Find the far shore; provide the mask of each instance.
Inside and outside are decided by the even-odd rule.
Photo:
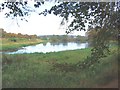
[[[0,52],[4,52],[13,51],[17,51],[17,50],[22,48],[23,47],[31,45],[34,45],[45,42],[46,41],[44,41],[40,39],[30,39],[32,40],[25,39],[20,41],[19,39],[17,42],[12,42],[7,40],[9,39],[4,39],[0,41],[2,42],[0,46],[1,48],[0,47]]]

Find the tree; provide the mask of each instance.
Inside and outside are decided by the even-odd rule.
[[[74,17],[73,21],[71,23],[66,31],[66,33],[70,33],[72,31],[77,30],[75,31],[85,30],[85,24],[88,23],[89,29],[89,30],[93,28],[99,31],[95,39],[94,40],[94,48],[92,49],[92,53],[90,58],[89,56],[89,60],[87,65],[89,66],[95,62],[99,60],[99,58],[101,58],[105,56],[105,53],[103,53],[110,50],[108,50],[109,46],[109,38],[116,32],[118,32],[116,37],[119,37],[120,33],[120,2],[62,2],[57,5],[53,6],[50,10],[45,9],[44,11],[39,13],[40,16],[41,14],[45,15],[53,13],[54,15],[58,15],[61,17],[63,17],[63,21],[62,19],[61,24],[62,26],[66,20],[67,22],[69,19],[69,17]],[[10,8],[10,12],[6,13],[7,18],[8,17],[12,16],[13,17],[21,17],[21,20],[23,20],[23,16],[29,15],[29,11],[30,12],[35,10],[30,10],[27,6],[27,2],[4,2],[1,6],[3,10],[6,6],[9,10]],[[38,8],[42,5],[40,4],[44,4],[44,2],[35,2],[34,4],[35,8]],[[22,8],[19,7],[22,6]]]

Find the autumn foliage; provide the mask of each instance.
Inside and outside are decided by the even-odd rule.
[[[1,32],[0,37],[3,38],[29,38],[27,39],[37,38],[37,35],[28,35],[26,34],[24,35],[20,33],[17,34],[13,33],[7,33],[4,29],[0,28],[0,34]]]

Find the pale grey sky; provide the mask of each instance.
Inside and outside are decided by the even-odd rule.
[[[6,30],[4,31],[15,33],[19,33],[33,35],[31,34],[42,35],[63,35],[67,33],[65,33],[66,25],[62,27],[60,27],[60,25],[62,18],[61,18],[58,16],[56,16],[52,14],[46,15],[48,16],[38,15],[38,12],[45,9],[45,8],[49,8],[48,9],[53,5],[55,4],[51,2],[52,3],[46,2],[48,3],[44,3],[46,4],[42,6],[38,9],[37,9],[35,13],[31,13],[31,15],[27,17],[26,17],[28,21],[29,22],[22,21],[18,19],[20,18],[15,19],[7,18],[6,19],[4,14],[7,10],[7,9],[1,12],[0,13],[0,28],[4,28]],[[85,32],[83,31],[75,31],[77,32],[73,32],[69,35],[80,35],[84,36],[85,34]],[[29,3],[30,7],[32,5],[30,4],[34,5],[32,3],[34,2],[32,1],[30,2]],[[19,27],[17,24],[18,21]]]

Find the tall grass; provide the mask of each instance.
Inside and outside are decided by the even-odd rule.
[[[62,65],[61,68],[64,67],[65,62],[68,66],[69,63],[71,65],[76,63],[80,61],[83,61],[86,57],[90,55],[90,48],[85,48],[87,49],[78,50],[64,51],[58,52],[54,52],[43,54],[43,53],[23,54],[8,55],[4,54],[3,57],[3,72],[2,70],[3,75],[2,79],[4,88],[76,88],[99,87],[108,83],[114,79],[118,78],[117,77],[117,53],[114,53],[112,52],[116,50],[114,47],[114,50],[111,47],[111,55],[105,58],[102,58],[100,63],[97,63],[87,69],[75,71],[63,72],[56,69],[52,70],[54,65],[57,64],[57,63]]]

